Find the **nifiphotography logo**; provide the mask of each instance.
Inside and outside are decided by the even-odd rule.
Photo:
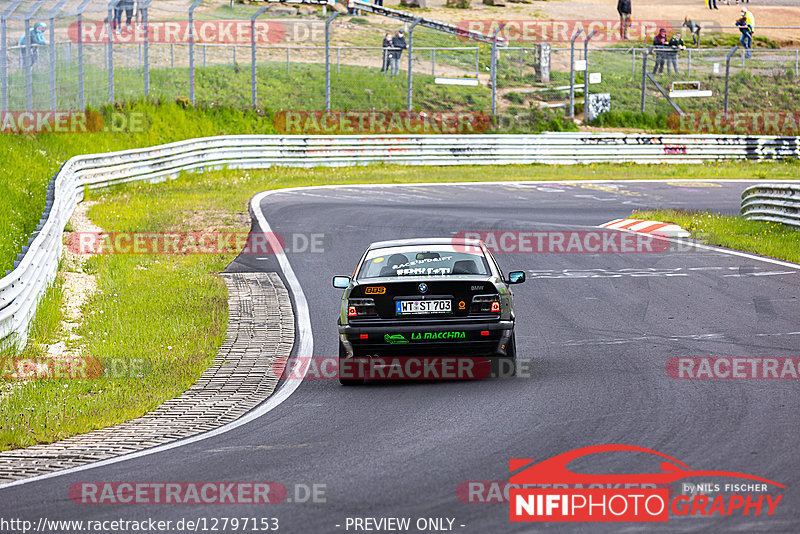
[[[767,494],[769,487],[786,488],[781,484],[761,477],[730,471],[694,470],[678,460],[660,452],[647,448],[622,444],[609,444],[579,448],[539,462],[529,459],[511,459],[509,465],[511,473],[523,469],[510,477],[510,522],[617,522],[621,521],[668,522],[671,514],[677,516],[772,516],[783,495]],[[628,452],[654,455],[661,458],[660,472],[628,474],[584,474],[568,470],[567,464],[596,453],[617,453]],[[670,500],[670,490],[666,485],[692,477],[746,479],[724,483],[682,483],[682,490],[693,495],[679,494]],[[716,496],[705,493],[720,492]]]

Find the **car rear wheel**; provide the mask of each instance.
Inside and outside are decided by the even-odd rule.
[[[506,356],[499,356],[492,359],[492,376],[498,378],[504,378],[516,376],[516,348],[515,335],[513,332],[508,342],[506,352]]]
[[[339,381],[342,386],[353,386],[362,385],[364,382],[364,378],[343,378],[342,376],[343,370],[347,368],[347,373],[353,372],[353,366],[349,366],[344,363],[347,361],[346,354],[346,350],[340,341],[339,346],[339,358],[338,362],[339,376]]]

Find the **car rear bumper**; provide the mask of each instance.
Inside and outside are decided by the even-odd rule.
[[[377,325],[339,325],[340,341],[347,350],[348,356],[375,355],[385,356],[404,355],[441,357],[441,356],[504,356],[514,327],[514,321],[501,321],[460,323],[452,321],[444,321],[421,325],[400,325],[394,324],[381,326]]]

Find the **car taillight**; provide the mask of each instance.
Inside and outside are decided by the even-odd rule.
[[[496,294],[492,295],[477,295],[473,296],[470,312],[473,313],[500,313],[501,311],[499,295]]]
[[[374,300],[371,298],[354,298],[352,299],[348,299],[348,317],[377,317],[377,312]]]

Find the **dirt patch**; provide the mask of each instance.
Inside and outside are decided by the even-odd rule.
[[[82,321],[84,307],[87,301],[97,288],[96,277],[85,272],[84,268],[89,255],[76,253],[64,246],[62,260],[62,268],[58,274],[63,280],[62,292],[63,296],[62,306],[64,311],[63,318],[58,330],[59,339],[52,343],[37,344],[33,349],[37,358],[53,360],[60,363],[51,365],[40,360],[32,365],[26,365],[12,378],[21,379],[46,374],[48,367],[54,368],[58,367],[71,368],[77,363],[79,364],[82,357],[81,337],[76,332]],[[87,210],[94,202],[87,201],[78,204],[70,220],[70,224],[75,232],[102,232],[101,228],[90,221],[87,215]],[[8,381],[0,385],[0,402],[23,384],[18,381]]]
[[[63,256],[63,268],[60,274],[63,278],[63,297],[64,317],[61,324],[61,331],[66,337],[53,344],[42,346],[47,357],[58,359],[67,359],[79,357],[81,352],[80,343],[81,338],[76,332],[82,321],[85,304],[97,288],[96,277],[84,271],[89,254],[78,254],[65,246]],[[97,202],[85,201],[78,204],[69,220],[74,232],[96,233],[103,232],[101,228],[90,221],[87,214],[89,208]]]

